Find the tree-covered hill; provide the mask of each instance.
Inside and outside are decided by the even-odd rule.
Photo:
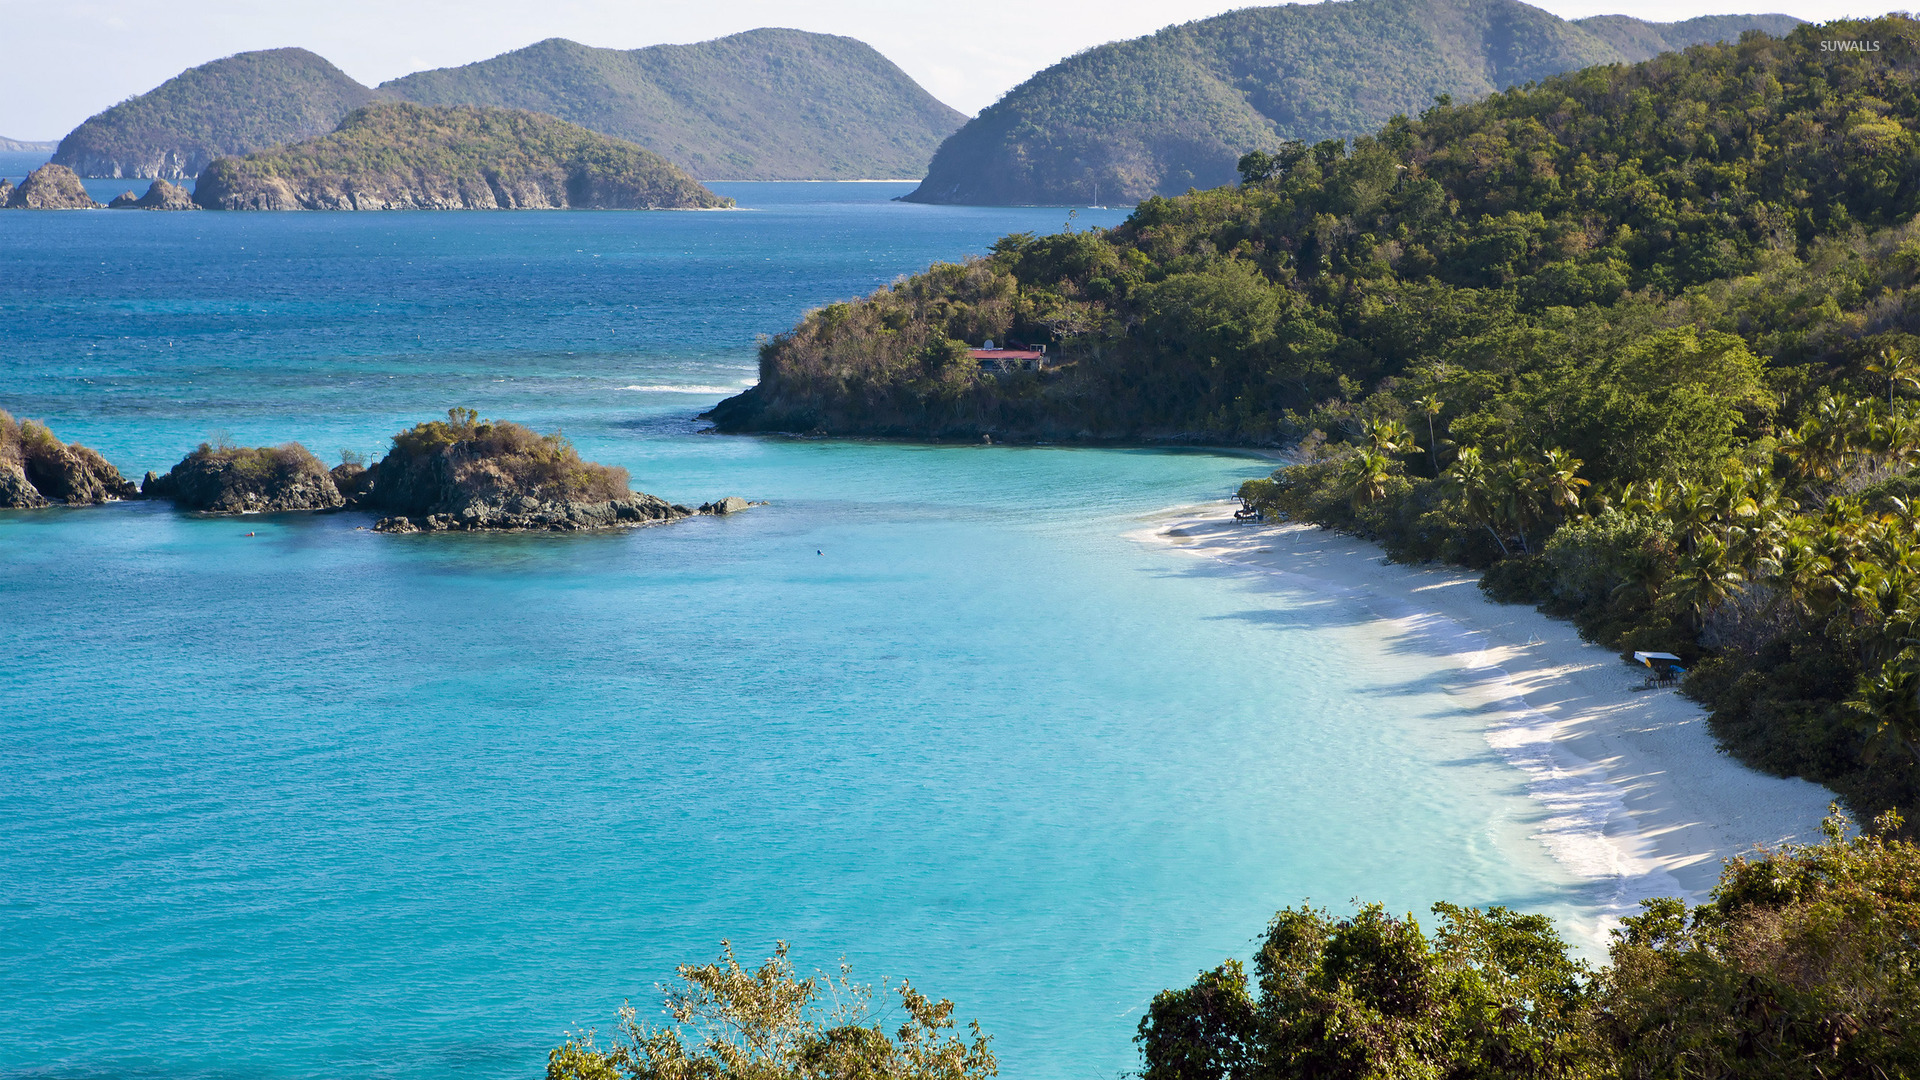
[[[52,160],[83,176],[182,179],[194,178],[215,158],[249,153],[328,132],[350,111],[372,101],[375,94],[323,58],[302,48],[286,48],[242,53],[190,69],[153,90],[119,104],[83,122],[62,140]]]
[[[355,111],[332,134],[248,156],[218,159],[203,172],[193,198],[204,208],[235,210],[503,209],[597,208],[602,209],[713,208],[730,205],[666,160],[648,150],[551,117],[515,110],[380,102]]]
[[[763,347],[759,385],[713,410],[720,428],[883,435],[1291,444],[1302,463],[1243,493],[1256,507],[1377,537],[1395,556],[1485,565],[1493,591],[1546,604],[1607,645],[1678,653],[1727,744],[1755,765],[1832,784],[1865,814],[1920,801],[1920,419],[1920,23],[1892,14],[1585,70],[1390,123],[1368,138],[1283,146],[1242,160],[1243,183],[1173,198],[1150,198],[1114,230],[1004,238],[988,258],[937,267],[860,300],[823,307]],[[990,376],[966,352],[984,337],[1049,345],[1050,370]],[[1877,42],[1876,51],[1829,51],[1832,40]]]
[[[1011,91],[942,144],[912,201],[993,205],[1125,202],[1230,182],[1240,154],[1271,149],[1287,138],[1310,141],[1368,133],[1397,113],[1416,114],[1443,94],[1460,101],[1588,65],[1643,60],[1674,47],[1736,37],[1746,28],[1785,32],[1798,21],[1786,16],[1720,16],[1656,25],[1617,15],[1572,23],[1516,0],[1338,0],[1331,2],[1245,9],[1083,52],[1042,71]]]
[[[706,180],[777,180],[920,177],[936,146],[966,118],[938,101],[877,51],[855,39],[784,29],[760,29],[697,44],[656,46],[628,51],[597,48],[555,38],[472,65],[416,73],[381,85],[381,93],[428,104],[472,104],[527,109],[547,113],[648,147]]]

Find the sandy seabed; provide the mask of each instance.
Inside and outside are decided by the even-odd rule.
[[[1164,510],[1133,536],[1261,578],[1277,590],[1305,590],[1347,598],[1374,612],[1383,638],[1421,637],[1428,648],[1453,660],[1460,674],[1446,689],[1485,720],[1485,737],[1507,762],[1527,774],[1529,794],[1549,812],[1536,836],[1559,862],[1599,886],[1605,927],[1649,897],[1678,895],[1698,903],[1716,885],[1722,860],[1761,845],[1815,841],[1834,793],[1809,781],[1771,777],[1748,768],[1718,749],[1701,706],[1669,689],[1640,689],[1648,674],[1603,647],[1583,641],[1570,623],[1545,616],[1529,606],[1495,604],[1477,586],[1479,575],[1457,567],[1392,565],[1373,543],[1311,526],[1240,524],[1231,519],[1236,502]]]

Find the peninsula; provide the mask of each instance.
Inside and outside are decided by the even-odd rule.
[[[714,209],[733,205],[651,151],[547,116],[515,110],[465,106],[440,107],[385,101],[354,111],[333,133],[277,149],[213,162],[201,176],[193,196],[198,206],[223,210],[542,209]]]
[[[1813,26],[1563,75],[1464,105],[1440,105],[1350,142],[1332,139],[1243,155],[1237,184],[1147,201],[1115,229],[1002,239],[987,258],[936,267],[863,298],[822,308],[762,347],[760,384],[710,412],[718,428],[967,439],[1109,440],[1287,446],[1295,463],[1241,490],[1249,513],[1340,528],[1379,541],[1394,559],[1482,567],[1491,596],[1545,606],[1609,649],[1660,653],[1711,712],[1714,735],[1748,765],[1830,786],[1863,818],[1920,807],[1920,581],[1909,553],[1920,514],[1920,327],[1906,305],[1920,290],[1920,189],[1908,181],[1920,135],[1920,101],[1905,89],[1920,67],[1920,23],[1899,15]],[[988,370],[976,353],[988,338],[1047,348],[1038,370]],[[1833,53],[1831,40],[1877,40],[1879,53]]]

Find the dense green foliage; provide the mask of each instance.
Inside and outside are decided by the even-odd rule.
[[[350,111],[371,102],[375,94],[323,58],[303,49],[286,48],[242,53],[190,69],[149,92],[127,100],[83,122],[62,140],[52,160],[85,176],[192,178],[218,157],[245,154],[328,132]]]
[[[1261,510],[1375,536],[1398,558],[1486,566],[1489,591],[1572,617],[1604,645],[1678,652],[1723,741],[1750,764],[1834,785],[1862,813],[1913,804],[1920,793],[1920,634],[1920,520],[1908,471],[1920,462],[1920,336],[1920,23],[1895,15],[1692,49],[1629,67],[1598,67],[1390,123],[1373,137],[1247,155],[1242,184],[1145,203],[1115,230],[1002,240],[989,258],[935,268],[861,300],[820,309],[763,348],[761,385],[714,410],[721,427],[925,436],[1150,439],[1294,445],[1297,463],[1241,493]],[[964,344],[986,337],[1049,344],[1054,369],[996,377],[967,362]],[[1878,40],[1877,53],[1823,52],[1830,39]]]
[[[1746,28],[1786,33],[1797,21],[1787,16],[1718,16],[1674,24],[1652,24],[1618,15],[1574,24],[1516,0],[1350,0],[1339,2],[1249,8],[1082,52],[1030,77],[942,144],[912,201],[983,204],[1123,203],[1228,183],[1243,152],[1274,149],[1289,139],[1311,142],[1369,133],[1396,114],[1417,112],[1443,94],[1462,101],[1588,65],[1642,60],[1669,49],[1707,41],[1736,39]]]
[[[1347,919],[1304,907],[1275,916],[1256,957],[1253,987],[1236,960],[1201,975],[1190,988],[1160,992],[1139,1025],[1144,1080],[1484,1080],[1690,1078],[1908,1077],[1920,1068],[1920,849],[1885,834],[1844,837],[1844,820],[1834,817],[1827,842],[1730,860],[1710,901],[1691,910],[1679,899],[1650,900],[1613,935],[1609,966],[1597,972],[1572,959],[1546,917],[1436,905],[1442,923],[1430,940],[1415,922],[1369,905]]]
[[[665,1004],[671,1025],[642,1023],[632,1005],[621,1008],[618,1035],[604,1048],[591,1030],[575,1035],[550,1053],[547,1080],[984,1080],[997,1074],[997,1063],[977,1023],[971,1025],[970,1040],[953,1035],[952,1002],[931,1000],[903,981],[895,988],[904,1020],[890,1037],[874,1010],[872,988],[851,982],[844,964],[839,974],[796,977],[783,941],[759,969],[749,972],[740,966],[727,942],[716,964],[679,966],[679,985],[666,989]]]
[[[696,44],[655,46],[629,51],[595,48],[555,38],[475,64],[416,73],[381,85],[380,92],[421,103],[486,105],[541,111],[644,146],[706,180],[804,180],[919,177],[940,141],[959,127],[965,117],[939,102],[884,56],[855,39],[786,29],[761,29]]]
[[[548,116],[513,110],[382,102],[354,111],[332,134],[240,158],[224,158],[207,167],[193,195],[199,205],[221,209],[522,208],[594,207],[598,208],[715,207],[731,205],[664,159],[645,149]]]

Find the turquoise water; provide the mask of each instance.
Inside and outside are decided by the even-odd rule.
[[[590,457],[627,466],[642,489],[685,502],[734,493],[773,504],[739,516],[597,537],[376,536],[356,514],[208,520],[145,504],[0,515],[0,1032],[0,1077],[530,1077],[566,1027],[597,1023],[727,937],[752,958],[787,938],[805,967],[848,959],[863,977],[904,976],[984,1022],[1009,1077],[1111,1077],[1138,1065],[1128,1037],[1151,994],[1247,947],[1277,906],[1375,896],[1407,910],[1443,897],[1591,914],[1594,900],[1527,837],[1539,813],[1457,700],[1444,693],[1445,660],[1388,637],[1347,601],[1285,593],[1129,537],[1156,508],[1220,496],[1269,464],[1229,453],[881,444],[700,435],[693,414],[752,378],[754,334],[777,332],[808,306],[861,292],[931,260],[977,252],[1008,230],[1059,228],[1060,212],[894,205],[900,185],[718,185],[755,210],[734,214],[0,215],[0,408],[45,419],[137,475],[216,435],[373,452],[393,429],[458,404],[568,432]]]

